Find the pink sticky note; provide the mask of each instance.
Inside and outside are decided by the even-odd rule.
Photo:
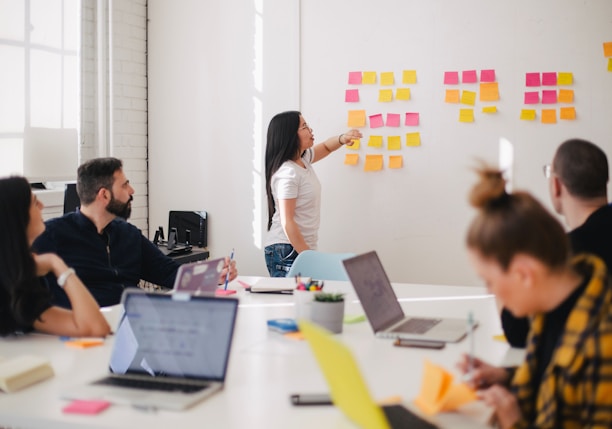
[[[467,70],[462,72],[462,82],[465,83],[476,83],[477,81],[477,75],[476,70]]]
[[[524,95],[524,104],[538,104],[539,102],[539,93],[538,91],[535,91],[531,92],[525,92]]]
[[[530,87],[539,86],[540,86],[540,73],[526,73],[526,86]]]
[[[362,82],[362,73],[358,71],[353,71],[355,72],[349,72],[349,76],[348,83],[351,84],[361,84]]]
[[[408,112],[410,113],[406,113],[405,120],[405,125],[408,126],[418,126],[419,124],[419,113]]]
[[[370,127],[373,128],[377,128],[382,127],[384,126],[383,115],[381,114],[374,114],[376,115],[371,115],[369,116],[370,122]]]
[[[495,74],[495,70],[493,69],[482,69],[480,75],[480,81],[486,83],[491,82],[495,82],[496,77]]]
[[[102,400],[74,400],[69,404],[62,409],[63,413],[82,414],[97,414],[109,407],[110,402]]]
[[[542,93],[542,103],[545,104],[553,104],[557,103],[557,91],[555,90],[543,90]]]
[[[345,102],[358,102],[359,100],[359,90],[357,89],[347,89],[345,95]]]
[[[399,127],[400,125],[400,114],[388,113],[387,115],[386,126],[391,127]]]
[[[546,73],[542,73],[542,85],[550,86],[554,86],[557,85],[557,73],[555,72],[544,72]]]
[[[451,72],[445,72],[444,75],[444,84],[451,85],[455,85],[459,83],[459,81],[458,72],[454,71],[449,71]]]

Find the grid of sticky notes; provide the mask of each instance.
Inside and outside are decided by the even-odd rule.
[[[482,104],[481,108],[481,112],[487,115],[497,113],[497,107],[495,103],[500,100],[499,88],[494,69],[482,69],[479,74],[477,70],[451,71],[444,72],[445,97],[445,103],[456,104],[460,104],[458,120],[463,123],[471,123],[475,121],[475,111],[477,100]]]
[[[421,145],[421,138],[418,129],[420,122],[420,112],[409,111],[408,106],[412,96],[410,87],[418,82],[416,70],[403,70],[396,76],[396,72],[392,71],[377,72],[373,71],[355,71],[349,72],[348,79],[349,88],[345,90],[345,102],[351,105],[348,111],[348,126],[352,128],[370,128],[364,134],[363,141],[354,141],[353,145],[347,147],[344,164],[354,166],[359,165],[360,159],[359,151],[370,151],[364,155],[364,171],[370,172],[383,170],[386,166],[383,151],[389,151],[386,165],[388,169],[400,169],[404,167],[403,156],[399,153],[403,146],[414,147]],[[380,105],[380,110],[368,112],[360,107],[361,103]]]
[[[546,124],[557,124],[557,113],[559,113],[558,117],[562,120],[576,120],[576,111],[573,105],[574,101],[574,91],[571,87],[573,84],[573,73],[569,72],[530,72],[525,74],[525,84],[526,90],[524,91],[523,102],[524,106],[521,111],[520,119],[526,121],[537,121],[537,106],[541,106],[540,113],[540,122]]]
[[[603,45],[604,57],[607,58],[607,70],[608,72],[612,72],[612,41],[608,42],[604,42]]]

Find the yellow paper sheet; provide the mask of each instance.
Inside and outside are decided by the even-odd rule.
[[[573,90],[563,89],[559,89],[558,98],[557,102],[562,103],[573,103],[574,97],[574,92]]]
[[[347,149],[352,150],[359,150],[361,141],[360,139],[353,139],[351,145],[347,144],[345,146]]]
[[[388,145],[387,146],[389,150],[400,150],[401,148],[401,137],[399,136],[388,136],[387,141],[388,141]]]
[[[365,127],[366,123],[366,110],[348,110],[348,127]]]
[[[391,155],[393,156],[389,156],[389,168],[392,169],[398,169],[403,167],[403,156],[399,155]]]
[[[480,83],[480,101],[495,101],[499,100],[499,91],[497,82],[490,83]]]
[[[368,142],[368,146],[373,147],[382,147],[383,145],[383,136],[371,135],[370,134]]]
[[[523,120],[527,120],[531,121],[536,119],[536,111],[533,109],[522,109],[521,112],[520,119]]]
[[[557,81],[557,85],[572,85],[573,83],[573,73],[569,72],[559,72],[558,74]]]
[[[474,110],[472,109],[460,109],[459,116],[459,122],[467,123],[474,122]]]
[[[376,82],[376,72],[370,71],[364,71],[362,75],[362,84],[375,84]]]
[[[365,165],[364,167],[364,171],[377,171],[382,170],[383,166],[383,155],[366,155]]]
[[[609,58],[608,63],[607,70],[610,72],[612,72],[612,58]]]
[[[395,81],[394,80],[394,73],[392,72],[381,72],[381,85],[387,86],[394,85]]]
[[[405,101],[410,100],[411,97],[410,88],[397,88],[396,93],[396,99]]]
[[[420,134],[419,132],[415,132],[413,133],[407,133],[406,136],[406,145],[414,147],[422,145],[421,144]]]
[[[482,112],[490,114],[498,112],[496,106],[486,106],[482,108]]]
[[[345,158],[344,163],[346,165],[357,165],[358,163],[359,158],[359,154],[345,154]]]
[[[472,91],[463,90],[461,94],[461,104],[472,105],[476,104],[475,103],[476,97],[476,92]]]
[[[447,89],[445,95],[445,102],[448,103],[459,103],[460,99],[460,94],[459,90],[455,89]]]
[[[405,84],[416,84],[417,80],[417,77],[416,70],[404,70],[402,76],[402,83]]]
[[[381,102],[389,102],[393,100],[393,90],[389,89],[381,89],[380,91],[379,89],[379,94],[378,101]]]
[[[553,124],[557,123],[556,114],[556,110],[554,109],[542,109],[541,114],[541,122],[544,123],[549,124]]]
[[[576,112],[574,107],[561,107],[560,110],[560,119],[565,120],[575,120],[576,118]]]

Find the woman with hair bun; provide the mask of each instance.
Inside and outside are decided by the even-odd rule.
[[[571,259],[568,238],[562,226],[533,196],[525,192],[506,193],[502,172],[485,166],[477,170],[480,179],[469,195],[469,201],[478,211],[467,232],[466,242],[471,264],[498,300],[516,316],[530,316],[532,321],[525,361],[517,369],[497,368],[474,358],[471,383],[478,388],[484,401],[494,409],[500,428],[536,427],[541,428],[612,428],[612,292],[604,263],[597,256],[582,254]],[[467,373],[470,369],[468,356],[464,356],[458,367]]]

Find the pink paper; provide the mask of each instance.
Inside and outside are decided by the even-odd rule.
[[[351,84],[361,84],[362,82],[362,73],[358,71],[353,71],[355,72],[349,72],[349,76],[348,83]]]
[[[542,85],[550,86],[554,86],[557,85],[557,76],[556,72],[544,72],[546,73],[542,73]]]
[[[495,74],[495,70],[493,69],[482,69],[480,75],[480,81],[486,83],[491,82],[495,82],[496,77]]]
[[[386,126],[391,127],[399,127],[400,125],[400,114],[388,113],[387,115]]]
[[[543,90],[542,93],[542,103],[545,104],[553,104],[557,103],[557,91],[555,90]]]
[[[468,70],[462,72],[462,82],[465,83],[476,83],[477,81],[477,75],[476,70]]]
[[[529,87],[540,86],[540,73],[526,73],[526,86]]]
[[[358,102],[359,100],[359,90],[357,89],[347,89],[346,91],[345,98],[345,102]]]
[[[538,90],[533,92],[525,92],[524,95],[524,104],[538,104],[539,102],[539,94]]]
[[[450,71],[452,72],[445,72],[444,75],[444,84],[451,85],[455,85],[459,83],[459,81],[458,72],[454,71]]]
[[[374,114],[376,115],[371,115],[369,116],[370,122],[370,126],[371,128],[375,128],[384,127],[383,116],[382,114]]]
[[[410,113],[406,113],[405,120],[405,125],[408,126],[418,126],[419,124],[419,113],[415,113],[409,112]]]

